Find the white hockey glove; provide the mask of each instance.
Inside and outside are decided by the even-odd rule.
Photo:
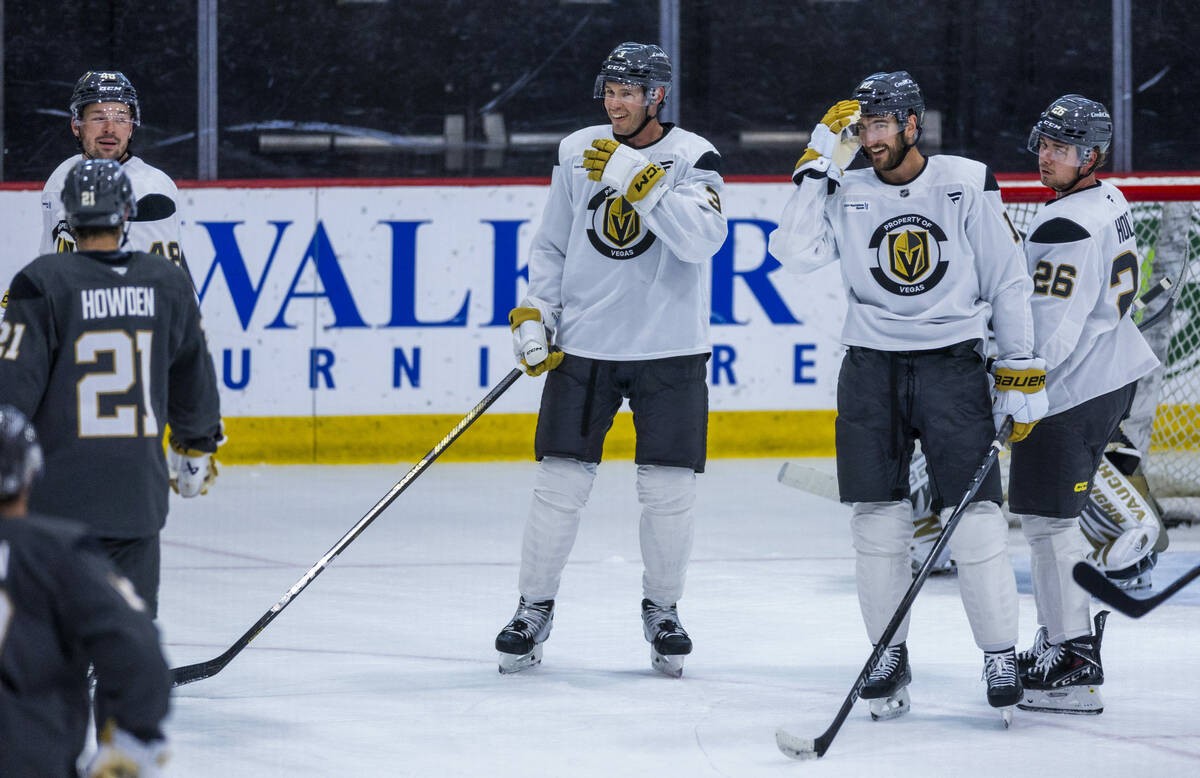
[[[1046,377],[1044,360],[1040,358],[1023,358],[1019,359],[998,360],[993,367],[996,395],[993,404],[993,414],[995,423],[998,429],[1005,416],[1012,415],[1014,423],[1009,442],[1017,442],[1023,439],[1030,433],[1036,422],[1045,416],[1048,410],[1048,398],[1046,394]]]
[[[165,740],[146,742],[123,730],[116,728],[111,719],[100,736],[100,747],[88,765],[85,775],[89,778],[155,778],[160,775],[160,769],[166,764],[168,757]]]
[[[209,487],[215,480],[218,474],[218,464],[213,454],[189,448],[172,434],[169,438],[168,468],[171,488],[182,497],[189,498],[207,493]],[[225,442],[224,425],[222,420],[218,446]]]
[[[564,353],[560,350],[551,348],[548,343],[548,333],[539,311],[531,307],[518,307],[509,312],[509,320],[513,335],[514,356],[518,365],[530,376],[538,376],[559,366],[564,358]]]
[[[665,178],[665,171],[637,150],[609,139],[597,139],[592,142],[593,148],[584,150],[583,166],[589,170],[588,177],[612,187],[622,194],[629,203],[639,206],[639,210],[646,211],[653,207],[668,189],[659,185]]]
[[[859,140],[849,129],[860,119],[860,106],[857,100],[843,100],[832,106],[811,133],[809,144],[796,166],[792,180],[797,183],[808,172],[818,175],[826,175],[835,180],[840,180],[844,170],[859,147]]]

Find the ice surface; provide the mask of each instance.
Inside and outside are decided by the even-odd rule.
[[[874,724],[860,702],[823,759],[800,765],[775,750],[776,726],[812,738],[826,728],[869,653],[856,598],[847,508],[776,484],[779,459],[712,461],[699,482],[696,541],[681,615],[696,645],[679,681],[652,672],[640,622],[641,576],[633,463],[603,463],[562,588],[542,667],[501,678],[491,642],[514,610],[520,541],[533,475],[532,463],[434,464],[219,675],[176,689],[168,731],[174,752],[167,776],[786,776],[1083,775],[1200,775],[1200,725],[1195,714],[1200,681],[1200,583],[1139,621],[1112,615],[1104,641],[1106,711],[1096,718],[1018,712],[1010,731],[985,701],[981,656],[971,639],[953,578],[931,578],[917,600],[909,638],[913,674],[911,714]],[[392,467],[226,467],[208,497],[174,502],[164,537],[160,622],[169,659],[177,666],[215,657],[233,643],[409,469],[406,464]],[[1200,560],[1200,530],[1181,528],[1154,575],[1161,585]],[[1023,537],[1014,529],[1009,539],[1021,589],[1021,647],[1030,642],[1036,625]]]

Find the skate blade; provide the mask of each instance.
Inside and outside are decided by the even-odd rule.
[[[654,670],[660,673],[673,678],[681,678],[683,673],[683,666],[685,655],[663,655],[651,648],[651,663]]]
[[[1098,687],[1093,685],[1079,685],[1056,690],[1026,690],[1022,702],[1017,703],[1017,707],[1023,710],[1038,712],[1081,715],[1097,715],[1103,712],[1103,700]]]
[[[910,707],[910,696],[906,685],[889,697],[869,700],[870,713],[872,720],[877,721],[894,719],[907,713]]]
[[[503,653],[499,653],[499,672],[504,675],[517,673],[539,665],[542,660],[542,644],[537,644],[531,653],[520,655]]]
[[[776,730],[776,740],[779,750],[791,759],[804,760],[816,759],[820,756],[816,751],[815,743],[813,739],[800,738],[780,728]]]
[[[1005,706],[1000,709],[1002,719],[1005,729],[1009,729],[1011,727],[1014,715],[1014,706]]]

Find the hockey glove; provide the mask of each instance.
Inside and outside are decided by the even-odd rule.
[[[998,429],[1005,416],[1012,415],[1014,423],[1009,442],[1017,442],[1023,439],[1030,433],[1036,422],[1045,416],[1048,410],[1048,400],[1045,387],[1046,382],[1045,363],[1041,358],[1022,358],[995,361],[994,369],[996,395],[993,405],[993,416]]]
[[[207,493],[209,487],[215,480],[218,474],[218,464],[212,453],[198,450],[190,447],[171,433],[169,440],[168,468],[170,476],[170,487],[182,497],[189,498]],[[225,442],[223,421],[218,445]]]
[[[538,376],[559,366],[564,358],[563,352],[548,345],[548,333],[539,311],[531,307],[520,307],[512,309],[508,317],[513,335],[514,356],[518,365],[530,376]]]
[[[637,150],[609,139],[597,139],[592,142],[593,148],[584,151],[584,167],[589,170],[588,177],[592,180],[601,182],[619,191],[629,203],[637,205],[644,211],[654,206],[666,191],[666,187],[660,185],[665,178],[665,171]]]
[[[860,145],[858,139],[849,130],[860,118],[860,106],[856,100],[845,100],[837,103],[830,108],[822,119],[814,128],[807,148],[797,164],[792,178],[797,184],[805,174],[810,172],[818,177],[823,174],[838,181]]]
[[[168,757],[164,740],[146,742],[123,730],[117,728],[110,718],[99,738],[99,749],[87,766],[86,774],[87,778],[155,778],[160,775],[160,769],[166,764]]]

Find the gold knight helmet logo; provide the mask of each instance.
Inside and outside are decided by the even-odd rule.
[[[908,282],[915,282],[928,271],[930,266],[929,251],[929,233],[924,230],[906,230],[888,235],[889,251],[892,269],[896,276]]]
[[[604,209],[604,234],[616,247],[624,247],[638,237],[641,231],[640,216],[622,196],[606,198]]]

